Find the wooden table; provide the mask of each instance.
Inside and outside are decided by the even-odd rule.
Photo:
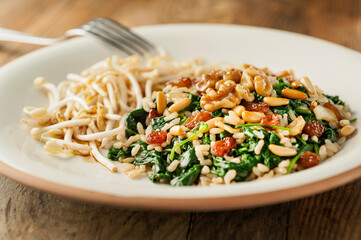
[[[230,211],[197,213],[191,212],[178,213],[132,210],[75,201],[28,188],[0,175],[0,239],[229,239],[361,239],[361,179],[331,191],[303,199],[265,207]],[[165,23],[192,22],[223,23],[241,24],[274,28],[307,34],[324,39],[361,51],[361,1],[355,0],[345,1],[279,0],[267,1],[263,0],[233,1],[190,0],[182,1],[171,0],[135,1],[105,1],[101,0],[79,1],[67,0],[63,1],[39,0],[0,0],[0,26],[45,36],[59,36],[69,29],[98,16],[109,17],[131,26]],[[9,43],[2,43],[0,47],[0,66],[39,47],[28,45]]]

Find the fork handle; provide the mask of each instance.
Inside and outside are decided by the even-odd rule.
[[[0,41],[4,41],[17,42],[33,44],[42,45],[50,45],[60,41],[64,39],[62,38],[49,38],[39,37],[29,34],[12,30],[3,28],[0,28]]]

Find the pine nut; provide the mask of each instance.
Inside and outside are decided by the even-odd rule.
[[[168,111],[169,113],[178,112],[184,109],[190,105],[191,101],[191,99],[189,98],[186,98],[182,99],[178,101],[169,107]]]
[[[163,114],[163,113],[167,106],[167,101],[165,96],[163,92],[162,91],[158,91],[156,98],[157,106],[157,111],[159,114]]]
[[[291,86],[294,88],[298,88],[300,84],[299,81],[295,81],[291,83]]]
[[[272,97],[265,97],[263,100],[264,102],[270,106],[278,106],[285,105],[289,104],[289,99],[284,98]]]
[[[270,144],[268,148],[274,154],[280,156],[295,156],[297,153],[298,152],[294,149],[286,147],[276,145],[272,144]]]
[[[342,136],[350,136],[356,129],[356,127],[352,125],[347,125],[343,127],[340,132]]]
[[[281,92],[283,96],[284,96],[291,99],[306,99],[307,97],[308,96],[304,93],[300,91],[292,89],[283,89]]]
[[[232,109],[233,112],[237,114],[236,115],[240,117],[242,115],[242,111],[243,113],[245,111],[245,107],[241,105],[237,106],[233,108]]]
[[[211,119],[206,122],[206,123],[208,126],[206,130],[203,132],[207,132],[211,130],[210,129],[214,128],[216,126],[216,122],[219,121],[223,121],[223,118],[221,117],[217,117],[212,119]]]
[[[216,121],[216,127],[217,125],[220,129],[221,128],[226,131],[233,134],[236,133],[240,132],[240,129],[235,129],[231,127],[230,126],[223,123],[224,122]]]
[[[301,84],[305,87],[307,91],[310,95],[314,95],[316,94],[316,90],[312,83],[308,77],[304,77],[300,79]]]
[[[295,136],[302,133],[302,131],[306,123],[303,117],[301,116],[298,117],[290,123],[287,127],[288,128],[292,129],[292,131],[290,131],[288,135],[293,136]]]
[[[244,111],[243,113],[242,111],[242,116],[243,120],[245,120],[247,122],[253,123],[257,123],[261,121],[261,119],[265,117],[265,114],[260,112],[254,112],[248,111]]]
[[[174,136],[178,136],[182,135],[183,131],[183,128],[180,126],[173,126],[169,131],[170,134]]]

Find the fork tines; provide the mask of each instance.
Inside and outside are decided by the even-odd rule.
[[[151,43],[145,39],[138,35],[134,33],[129,29],[112,20],[104,18],[97,18],[81,26],[82,29],[88,33],[116,47],[125,53],[129,55],[137,54],[142,55],[150,54],[156,52],[156,47]]]

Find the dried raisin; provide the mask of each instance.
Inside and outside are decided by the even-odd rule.
[[[263,102],[255,101],[253,102],[242,102],[242,104],[248,112],[249,111],[255,111],[264,113],[268,111],[269,109],[269,105]]]
[[[167,132],[165,131],[157,131],[153,133],[152,133],[147,136],[147,143],[150,144],[161,144],[166,141],[167,141]]]
[[[181,77],[177,83],[171,82],[170,84],[173,86],[182,87],[186,87],[188,88],[192,86],[193,82],[191,79],[192,78],[186,77]]]
[[[156,111],[158,110],[152,109],[149,111],[149,118],[151,121],[154,117],[155,118],[162,116]]]
[[[318,165],[321,160],[321,158],[318,154],[311,152],[308,151],[308,152],[303,153],[298,161],[298,165],[299,164],[304,168],[310,168],[315,166]]]
[[[216,156],[220,157],[226,155],[230,155],[232,149],[237,147],[237,144],[235,140],[231,137],[225,137],[225,138],[216,142],[215,143],[212,147],[211,149],[213,154]]]
[[[324,132],[324,128],[321,123],[320,123],[316,121],[311,121],[307,123],[306,123],[303,129],[303,132],[308,135],[312,137],[313,136],[321,137],[322,136]]]
[[[270,114],[272,115],[268,115],[261,119],[261,123],[263,124],[279,126],[280,124],[280,119],[278,114]],[[270,130],[274,130],[274,128],[266,127],[265,128],[265,129]]]
[[[192,129],[200,122],[205,122],[211,119],[212,117],[212,115],[210,113],[206,112],[198,112],[197,114],[193,115],[186,120],[184,124],[187,128]]]

